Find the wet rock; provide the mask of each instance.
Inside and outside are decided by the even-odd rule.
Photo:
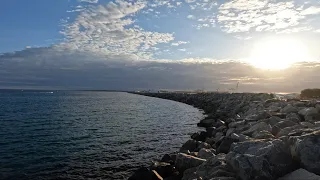
[[[203,148],[199,150],[198,155],[197,157],[203,159],[208,159],[214,156],[215,156],[215,152],[214,149],[207,149]]]
[[[183,145],[180,149],[180,152],[184,152],[189,150],[191,152],[196,150],[199,144],[199,142],[195,140],[189,140],[184,144]]]
[[[287,106],[283,108],[280,112],[283,113],[294,113],[298,112],[298,109],[290,104],[287,105]]]
[[[200,142],[197,148],[196,147],[196,151],[198,151],[203,148],[206,149],[211,149],[212,148],[210,144],[204,142]]]
[[[251,136],[254,132],[258,131],[262,131],[263,130],[271,132],[271,128],[272,129],[270,125],[264,122],[259,122],[261,123],[258,123],[254,125],[249,129],[243,132],[242,133],[242,134]]]
[[[293,148],[293,153],[292,153],[299,161],[302,167],[307,170],[320,176],[320,130],[312,133],[307,134],[297,137],[292,137],[296,140],[295,141]]]
[[[211,127],[215,124],[215,120],[213,119],[204,119],[200,121],[197,125],[200,127]]]
[[[205,141],[205,140],[207,136],[207,132],[201,131],[200,133],[198,132],[191,135],[191,139],[193,139],[197,141]]]
[[[219,177],[230,178],[228,179],[236,177],[234,176],[236,175],[228,170],[225,158],[226,155],[224,154],[218,154],[217,156],[213,157],[212,157],[202,164],[196,168],[195,168],[188,170],[186,170],[190,172],[184,173],[182,180],[205,179],[210,179]]]
[[[230,153],[228,153],[226,159],[229,166],[236,172],[238,177],[242,180],[261,179],[275,179],[284,175],[290,172],[296,168],[296,163],[292,160],[290,152],[289,147],[286,143],[278,139],[272,140],[262,140],[250,141],[235,143],[231,146]]]
[[[151,171],[147,168],[141,168],[137,170],[132,176],[127,179],[130,180],[142,180],[140,179],[149,180],[163,180],[163,179],[157,172],[153,170]]]
[[[216,133],[215,138],[214,137],[215,142],[219,141],[221,138],[222,137],[225,135],[221,132],[217,132],[219,133]]]
[[[238,139],[234,139],[230,137],[224,137],[222,141],[217,150],[218,155],[219,153],[223,153],[227,154],[229,151],[232,144],[232,143],[236,142],[240,142],[239,141]]]
[[[175,166],[179,172],[182,172],[186,170],[187,169],[199,166],[201,164],[207,160],[195,157],[182,153],[178,153],[177,158],[175,164]]]
[[[307,171],[307,170],[301,168],[299,169],[294,171],[278,179],[279,180],[320,180],[320,176],[317,175],[313,173]]]
[[[156,162],[152,164],[151,169],[151,170],[155,170],[160,176],[164,178],[167,177],[173,176],[175,173],[175,167],[169,163],[161,162]]]
[[[216,127],[208,127],[207,129],[206,127],[207,136],[210,137],[214,137],[217,132]]]
[[[215,145],[215,141],[214,138],[207,138],[205,142],[212,146],[214,143]]]
[[[161,159],[160,161],[163,162],[169,163],[173,163],[173,160],[169,154],[165,154]]]

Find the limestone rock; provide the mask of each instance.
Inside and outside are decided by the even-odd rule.
[[[186,170],[187,169],[199,166],[201,164],[207,160],[195,157],[182,153],[178,153],[175,164],[175,166],[179,172],[182,172]]]
[[[317,175],[313,173],[307,171],[307,170],[301,168],[299,169],[294,171],[278,179],[279,180],[320,180],[320,176]]]

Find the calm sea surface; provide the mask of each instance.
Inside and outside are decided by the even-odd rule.
[[[201,112],[190,106],[176,102],[126,93],[104,92],[56,91],[51,92],[45,91],[0,91],[0,179],[35,179],[125,179],[137,168],[164,154],[178,150],[182,143],[188,139],[190,133],[197,131],[196,124],[203,116]]]

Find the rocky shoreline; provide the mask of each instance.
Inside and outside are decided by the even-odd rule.
[[[196,132],[190,136],[190,140],[183,144],[179,151],[171,154],[166,154],[156,162],[153,162],[151,166],[138,169],[128,180],[142,179],[149,180],[201,180],[278,180],[320,180],[320,102],[315,100],[305,101],[301,101],[296,99],[286,100],[273,99],[273,95],[269,94],[237,93],[201,93],[197,94],[175,93],[136,93],[136,94],[172,100],[188,104],[203,110],[207,116],[196,125],[205,129],[200,132]]]

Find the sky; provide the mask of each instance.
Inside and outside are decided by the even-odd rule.
[[[102,89],[135,90],[147,89],[192,90],[198,89],[211,90],[231,90],[239,82],[239,91],[262,92],[298,92],[305,88],[320,88],[320,0],[305,1],[299,0],[151,0],[37,0],[30,1],[14,0],[1,0],[0,5],[0,88],[37,89]]]

